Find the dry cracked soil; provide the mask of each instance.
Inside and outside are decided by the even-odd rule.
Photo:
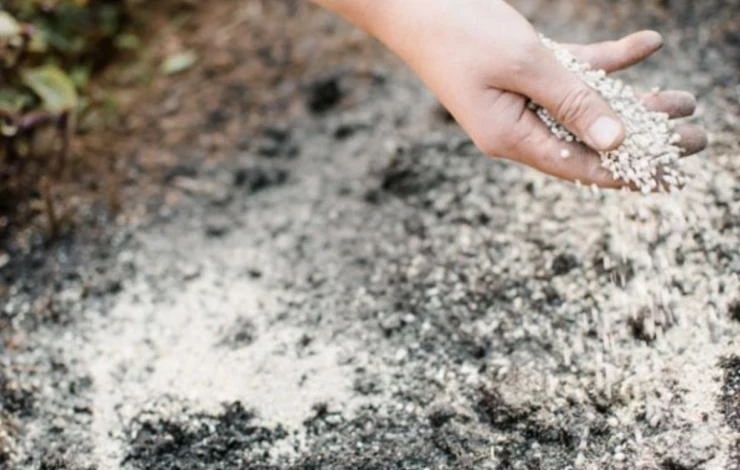
[[[134,131],[118,139],[110,151],[134,155],[124,186],[124,214],[109,218],[92,209],[86,216],[105,228],[75,232],[50,245],[10,246],[11,259],[0,272],[7,289],[0,314],[0,468],[21,470],[380,469],[740,469],[740,160],[738,82],[740,47],[737,1],[515,1],[549,37],[571,41],[602,40],[647,26],[666,33],[665,50],[624,77],[639,86],[690,89],[700,96],[699,118],[712,134],[711,148],[685,165],[692,182],[681,194],[648,196],[594,192],[556,181],[508,162],[483,158],[413,75],[379,46],[330,15],[296,1],[223,1],[188,8],[185,29],[168,32],[156,43],[166,49],[179,41],[200,51],[201,62],[181,77],[161,78],[143,95],[151,104],[129,117]]]

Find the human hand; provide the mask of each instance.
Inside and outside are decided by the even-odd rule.
[[[624,139],[624,128],[618,116],[601,96],[558,63],[554,56],[541,42],[533,27],[516,11],[502,0],[323,0],[340,5],[339,10],[383,41],[411,66],[437,96],[482,151],[488,155],[509,158],[561,178],[606,187],[619,187],[625,184],[614,179],[602,166],[596,150],[606,151],[616,148]],[[617,41],[585,45],[567,45],[571,52],[594,68],[614,72],[640,62],[662,47],[662,39],[657,32],[643,31]],[[694,97],[686,92],[666,91],[641,95],[648,109],[668,113],[671,119],[693,115],[696,105]],[[544,107],[585,144],[566,143],[556,138],[527,105],[530,99]],[[685,155],[696,153],[706,146],[706,134],[694,125],[677,128]],[[362,14],[353,16],[352,3],[361,5]],[[561,159],[562,150],[566,150],[571,158]]]

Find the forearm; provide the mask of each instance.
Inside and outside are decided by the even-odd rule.
[[[448,18],[453,14],[455,9],[459,9],[458,0],[309,0],[314,3],[336,13],[382,42],[418,72],[420,57],[426,43],[430,43],[429,37],[437,34],[445,29],[434,27],[438,24],[445,24],[443,18]],[[482,0],[466,0],[472,2],[477,2]]]
[[[380,12],[390,0],[309,0],[314,3],[337,13],[360,28],[372,34],[376,34],[374,28],[378,21],[378,16]]]

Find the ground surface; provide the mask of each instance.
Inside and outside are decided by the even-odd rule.
[[[120,184],[124,211],[102,231],[83,231],[45,248],[16,247],[2,273],[8,289],[0,316],[0,469],[491,469],[495,468],[740,469],[740,250],[740,145],[739,138],[737,1],[583,2],[516,2],[549,36],[565,40],[603,39],[643,27],[659,27],[668,36],[665,51],[627,76],[642,85],[692,89],[701,97],[700,117],[712,133],[712,147],[686,167],[697,177],[685,192],[672,198],[592,193],[505,162],[482,158],[411,74],[377,45],[329,15],[293,1],[213,1],[199,9],[166,13],[181,26],[162,29],[153,46],[166,53],[191,46],[200,52],[200,65],[180,77],[155,79],[148,89],[129,92],[132,109],[113,145],[98,144],[98,152],[119,159],[126,172]]]

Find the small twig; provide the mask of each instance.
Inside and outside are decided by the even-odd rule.
[[[114,171],[111,170],[107,178],[107,183],[105,188],[109,210],[114,214],[118,213],[122,210],[121,187],[120,180]]]
[[[18,120],[18,127],[21,132],[27,132],[46,124],[53,122],[58,117],[48,112],[42,111],[38,111],[34,112],[30,112],[22,116]]]
[[[50,181],[46,177],[42,181],[41,186],[42,196],[48,221],[49,234],[50,238],[54,239],[58,237],[60,233],[60,226],[53,197]]]
[[[72,128],[73,116],[70,111],[66,111],[58,117],[57,126],[58,131],[61,133],[61,140],[62,144],[57,159],[57,171],[61,171],[67,163],[72,133]]]

